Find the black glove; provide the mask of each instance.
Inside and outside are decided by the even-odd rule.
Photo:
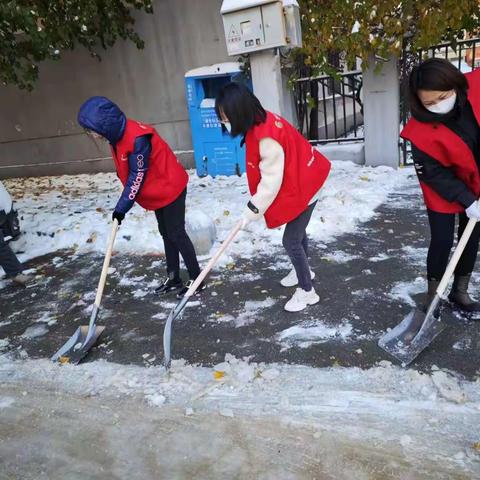
[[[125,213],[120,212],[115,210],[112,215],[112,220],[113,220],[117,219],[118,223],[118,225],[121,225],[122,222],[125,217]]]

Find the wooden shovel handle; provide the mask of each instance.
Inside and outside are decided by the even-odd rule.
[[[215,254],[210,260],[202,271],[189,288],[185,295],[186,298],[191,297],[195,292],[200,284],[205,278],[223,253],[230,244],[241,229],[243,224],[243,220],[240,220],[234,227],[228,236]]]
[[[436,294],[440,297],[442,297],[448,285],[450,279],[453,274],[459,260],[477,222],[475,218],[469,220],[467,225],[460,239],[449,263],[437,289]]]
[[[101,274],[100,279],[98,284],[96,296],[94,304],[99,308],[101,300],[102,297],[107,275],[113,248],[113,247],[118,229],[118,220],[114,218],[111,231],[104,260]]]

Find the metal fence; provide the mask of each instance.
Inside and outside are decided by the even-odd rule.
[[[336,142],[347,142],[363,140],[363,106],[361,97],[362,87],[362,73],[360,69],[332,76],[325,75],[314,77],[301,78],[295,81],[294,96],[298,123],[297,127],[308,139],[313,144],[322,144]]]
[[[326,75],[301,78],[295,81],[294,90],[294,96],[298,123],[297,127],[312,144],[319,144],[364,141],[362,89],[363,82],[361,69],[332,76]],[[412,51],[404,48],[399,64],[401,93],[400,114],[401,126],[405,125],[409,118],[409,111],[404,90],[412,67],[423,59],[437,57],[448,59],[465,74],[480,66],[480,38],[460,40],[454,43],[445,43],[433,46],[425,50]],[[400,138],[399,143],[401,154],[400,164],[407,165],[412,163],[409,143]]]
[[[444,58],[451,61],[458,69],[464,73],[468,73],[476,68],[480,67],[480,38],[471,38],[473,39],[460,40],[454,43],[445,43],[433,46],[425,50],[420,50],[413,52],[404,48],[400,62],[401,90],[402,88],[400,111],[400,116],[401,126],[405,125],[410,117],[408,105],[406,101],[406,88],[408,81],[408,76],[413,66],[423,60],[429,58]],[[408,142],[400,139],[399,143],[401,151],[401,164],[407,165],[412,163],[410,147]]]

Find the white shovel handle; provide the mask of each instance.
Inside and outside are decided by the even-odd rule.
[[[460,239],[449,263],[437,289],[436,293],[441,299],[448,285],[450,279],[453,274],[459,260],[464,250],[466,245],[470,238],[472,232],[476,225],[477,221],[475,218],[471,218],[468,223]]]
[[[118,220],[114,218],[111,231],[104,260],[101,274],[98,286],[95,300],[94,304],[99,308],[105,284],[109,265],[112,253],[113,247],[118,229]]]
[[[230,244],[241,229],[243,224],[243,220],[240,220],[234,227],[228,236],[224,241],[218,250],[198,276],[189,288],[185,294],[185,297],[190,297],[194,294],[198,287],[208,274],[220,257]]]

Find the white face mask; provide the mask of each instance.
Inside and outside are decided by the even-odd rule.
[[[441,101],[434,105],[424,107],[428,110],[433,113],[440,114],[446,114],[450,112],[454,108],[456,101],[457,96],[455,91],[451,96]]]
[[[232,126],[231,128],[231,123],[229,122],[223,122],[223,125],[229,134],[231,134]]]

